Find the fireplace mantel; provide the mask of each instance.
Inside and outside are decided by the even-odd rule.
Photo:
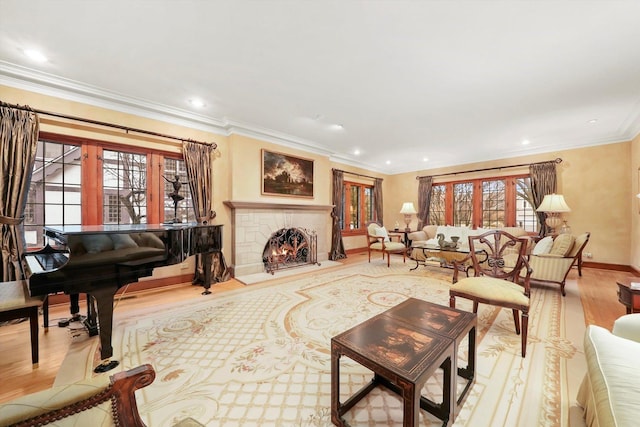
[[[303,228],[315,232],[317,236],[317,261],[327,260],[331,244],[332,219],[331,214],[334,206],[318,204],[241,201],[228,200],[223,202],[225,206],[231,209],[231,220],[232,254],[230,267],[234,277],[264,272],[263,251],[270,236],[275,232],[284,228]]]
[[[285,210],[333,210],[334,205],[301,204],[284,203],[262,202],[238,201],[224,201],[223,203],[233,209],[265,209],[276,210],[280,209]]]

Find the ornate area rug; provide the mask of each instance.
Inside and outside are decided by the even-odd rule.
[[[388,268],[380,261],[355,265],[270,284],[259,284],[175,306],[160,307],[131,315],[114,326],[114,358],[121,361],[120,369],[128,369],[144,363],[152,363],[158,375],[153,384],[137,392],[140,413],[149,427],[172,426],[188,418],[208,426],[330,426],[330,338],[412,296],[448,306],[449,283],[430,277],[428,267],[409,272],[408,265],[396,264]],[[515,335],[511,312],[481,304],[478,316],[478,353],[476,381],[454,426],[560,426],[579,425],[580,410],[575,407],[575,394],[585,371],[582,350],[584,320],[576,284],[568,282],[567,297],[562,298],[557,288],[533,288],[527,358],[520,357],[520,336]],[[383,388],[376,388],[343,417],[352,426],[401,426],[403,417],[399,396]],[[341,360],[341,389],[343,401],[371,379],[371,372],[343,356]],[[442,394],[437,374],[422,392],[438,402]],[[436,418],[421,410],[420,426],[442,425]],[[470,302],[458,299],[458,309],[471,310]],[[460,346],[460,357],[466,360],[466,342]]]

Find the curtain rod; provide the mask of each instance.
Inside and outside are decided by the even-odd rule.
[[[546,162],[541,162],[522,164],[513,165],[497,167],[479,169],[457,172],[445,173],[441,174],[422,176],[417,176],[416,179],[420,179],[420,178],[429,176],[434,177],[438,177],[442,176],[464,174],[484,171],[505,169],[518,167],[529,166],[533,164],[539,164],[548,163],[548,161],[544,161]],[[558,164],[562,162],[562,158],[557,158],[552,161]]]
[[[96,125],[114,128],[126,131],[126,133],[133,132],[159,137],[176,140],[183,142],[190,142],[210,146],[214,149],[218,148],[215,142],[209,143],[183,138],[173,136],[146,130],[129,127],[90,119],[45,111],[31,108],[27,106],[23,106],[0,102],[0,106],[5,106],[25,111],[30,111],[38,114],[88,123]]]
[[[376,177],[360,174],[343,170],[334,168],[333,167],[332,171],[337,171],[356,176],[372,179],[382,179]]]

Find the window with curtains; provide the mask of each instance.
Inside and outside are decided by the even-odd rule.
[[[171,154],[137,148],[119,149],[112,144],[104,144],[96,141],[54,134],[41,133],[25,210],[25,236],[28,247],[35,248],[44,246],[43,226],[145,223],[157,223],[173,219],[173,202],[167,195],[174,188],[164,180],[162,174],[173,180],[177,174],[183,183],[188,183],[183,159]],[[184,199],[179,202],[179,217],[191,222],[195,218],[189,188],[186,184],[179,190]],[[87,168],[84,162],[93,159],[93,163]]]
[[[374,203],[374,194],[373,185],[344,181],[343,217],[341,223],[343,235],[356,234],[360,234],[365,231],[365,227],[367,222],[375,220]]]
[[[431,201],[429,216],[429,224],[438,225],[444,225],[467,226],[471,228],[492,228],[508,226],[519,226],[532,233],[537,232],[540,226],[533,205],[530,177],[525,175],[507,177],[474,179],[474,180],[439,183],[432,186]]]

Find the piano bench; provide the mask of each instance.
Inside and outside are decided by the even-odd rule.
[[[0,321],[9,321],[24,318],[30,318],[32,364],[37,364],[39,359],[38,328],[38,310],[43,304],[44,297],[31,297],[29,292],[27,280],[0,282]]]

